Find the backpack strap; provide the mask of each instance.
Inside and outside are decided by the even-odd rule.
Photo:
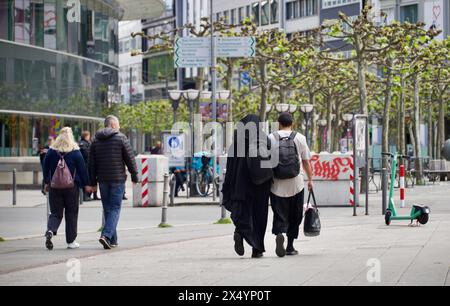
[[[278,132],[274,132],[273,134],[275,138],[275,139],[278,143],[280,140],[280,134]]]
[[[296,130],[295,132],[294,130],[289,137],[290,140],[294,140],[296,138],[297,134]]]

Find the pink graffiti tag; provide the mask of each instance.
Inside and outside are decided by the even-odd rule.
[[[338,156],[331,161],[328,160],[324,161],[320,161],[320,155],[314,155],[311,160],[312,167],[313,169],[313,173],[314,177],[329,180],[338,180],[340,172],[347,173],[352,170],[353,165],[352,163],[352,159],[348,157],[343,158]]]

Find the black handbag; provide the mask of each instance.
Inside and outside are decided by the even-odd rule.
[[[321,229],[321,223],[319,215],[319,211],[317,207],[315,196],[313,190],[311,190],[309,194],[307,203],[310,203],[311,197],[312,196],[313,201],[313,205],[314,207],[309,209],[305,212],[304,221],[304,232],[305,236],[310,237],[315,237],[320,235]]]

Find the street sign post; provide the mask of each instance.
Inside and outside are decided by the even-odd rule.
[[[211,67],[211,39],[207,37],[184,37],[182,38],[176,38],[174,49],[174,60],[175,68],[202,68]],[[237,58],[242,57],[254,57],[256,54],[256,37],[214,37],[217,51],[217,57]]]

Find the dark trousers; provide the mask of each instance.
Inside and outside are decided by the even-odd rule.
[[[76,188],[60,190],[50,188],[49,195],[49,201],[51,213],[48,221],[47,230],[52,232],[56,235],[63,218],[64,216],[66,226],[65,230],[66,234],[66,242],[69,244],[75,241],[77,237],[77,228],[79,208],[79,189],[76,185]]]
[[[267,227],[268,213],[269,210],[268,205],[270,189],[270,184],[264,184],[260,186],[253,186],[252,190],[248,193],[247,201],[235,201],[231,210],[231,218],[236,228],[235,231],[241,235],[252,248],[260,252],[265,252],[264,240]]]
[[[117,228],[120,216],[121,210],[122,200],[124,195],[125,189],[125,183],[109,183],[105,182],[99,184],[101,197],[103,208],[105,220],[104,228],[101,235],[109,239],[111,243],[116,244],[118,243]]]
[[[272,231],[274,235],[283,234],[287,234],[287,237],[293,239],[298,239],[299,233],[299,229],[302,221],[303,215],[304,194],[304,190],[293,197],[285,198],[279,197],[273,194],[270,195],[272,209],[274,214],[273,227]]]

